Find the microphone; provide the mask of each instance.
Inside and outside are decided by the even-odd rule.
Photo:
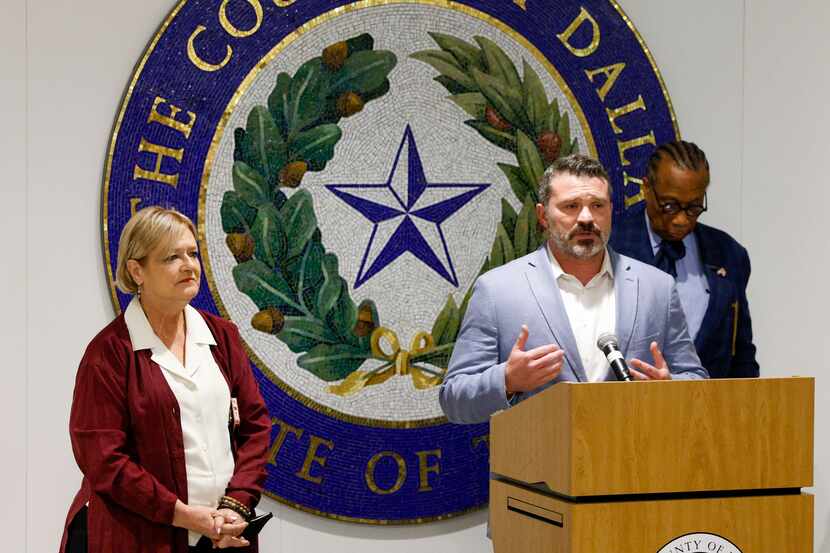
[[[619,349],[617,336],[612,333],[602,333],[597,340],[597,347],[603,352],[607,359],[618,380],[623,381],[633,381],[629,369],[622,354]]]

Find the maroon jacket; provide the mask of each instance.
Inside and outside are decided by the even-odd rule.
[[[88,503],[88,553],[186,553],[188,548],[188,530],[172,527],[176,499],[187,503],[187,483],[184,450],[178,403],[158,365],[151,360],[151,350],[133,351],[127,327],[122,313],[95,337],[87,348],[77,373],[69,426],[74,456],[84,476],[81,487],[70,508],[59,552],[64,553],[68,525],[84,504]],[[236,325],[200,310],[217,343],[211,350],[230,388],[231,396],[237,398],[242,423],[230,434],[236,468],[225,493],[252,509],[257,504],[266,475],[265,465],[271,425],[266,408],[253,375]],[[251,547],[234,551],[256,552],[256,542]]]

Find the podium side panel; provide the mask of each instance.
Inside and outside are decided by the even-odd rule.
[[[573,553],[570,542],[571,523],[570,525],[571,504],[555,500],[532,491],[495,480],[490,480],[490,529],[495,553]]]
[[[491,417],[490,452],[491,471],[518,481],[533,483],[545,482],[550,488],[569,495],[571,491],[572,476],[571,457],[572,425],[571,417],[571,392],[573,385],[559,384],[539,395]]]

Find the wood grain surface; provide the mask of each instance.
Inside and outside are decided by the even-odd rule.
[[[545,482],[551,490],[572,497],[598,495],[727,490],[743,490],[810,487],[813,483],[813,444],[814,382],[812,378],[768,378],[689,381],[580,383],[561,383],[491,418],[491,471],[527,483]]]
[[[710,553],[813,553],[813,496],[808,494],[666,500],[624,501],[601,503],[573,503],[492,479],[490,511],[494,553],[616,553],[620,552],[657,553],[673,539],[687,534],[704,532],[720,536],[735,544],[739,550],[715,550]],[[560,527],[549,520],[561,520]],[[541,512],[547,516],[528,516]],[[515,509],[507,509],[510,503]]]

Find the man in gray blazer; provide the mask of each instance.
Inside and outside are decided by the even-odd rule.
[[[525,399],[560,381],[590,382],[616,379],[603,353],[595,345],[600,333],[614,332],[635,380],[707,378],[691,339],[673,279],[656,268],[614,252],[606,246],[610,237],[612,209],[609,178],[599,161],[577,154],[559,159],[545,171],[540,187],[537,218],[548,232],[549,240],[538,250],[484,274],[476,282],[439,396],[443,411],[452,423],[477,423],[487,421],[492,414]]]

